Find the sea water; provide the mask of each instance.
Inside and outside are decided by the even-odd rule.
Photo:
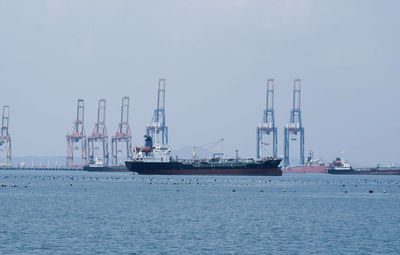
[[[0,170],[0,254],[400,254],[400,176],[343,176],[324,174],[287,174],[281,177],[217,176],[141,176],[130,173],[102,173],[51,171]]]

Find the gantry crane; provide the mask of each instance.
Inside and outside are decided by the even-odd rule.
[[[95,157],[95,150],[99,150],[98,145],[100,142],[101,146],[101,154],[100,154],[103,165],[107,166],[109,162],[108,141],[108,132],[105,123],[106,101],[105,99],[101,99],[98,104],[97,121],[95,125],[91,136],[88,137],[88,151],[90,162],[94,162],[96,158]]]
[[[166,79],[159,79],[158,90],[158,94],[157,107],[154,111],[153,117],[151,122],[147,124],[146,128],[146,132],[148,136],[152,137],[152,139],[155,144],[161,144],[163,145],[168,144],[168,128],[166,125],[165,102],[165,93]]]
[[[85,164],[87,164],[87,148],[86,144],[87,144],[85,131],[84,124],[84,100],[79,98],[77,109],[77,118],[73,123],[73,127],[72,134],[67,136],[67,167],[81,167]],[[75,163],[74,158],[74,150],[81,150],[81,158],[80,163]]]
[[[11,148],[11,138],[9,132],[9,106],[7,105],[3,107],[2,120],[1,124],[0,143],[0,147],[4,152],[4,162],[0,162],[0,166],[10,167],[12,165]]]
[[[275,159],[277,156],[277,129],[275,125],[274,104],[274,79],[268,79],[267,82],[266,105],[263,116],[263,123],[259,124],[256,131],[257,135],[257,147],[256,145],[257,153],[257,158],[259,159],[264,157],[264,145],[269,145],[268,140],[268,136],[272,135],[272,154]]]
[[[112,164],[114,165],[118,165],[119,155],[118,157],[119,152],[123,152],[124,151],[120,150],[118,144],[121,143],[125,143],[126,159],[130,158],[132,154],[132,136],[129,124],[129,105],[130,101],[129,97],[123,97],[122,101],[121,110],[121,120],[119,124],[118,125],[116,133],[112,138]]]
[[[293,103],[293,108],[290,114],[290,122],[284,126],[284,163],[283,161],[284,166],[289,165],[289,146],[290,140],[295,141],[298,134],[300,137],[300,164],[304,166],[304,129],[302,125],[301,99],[301,79],[294,79]]]

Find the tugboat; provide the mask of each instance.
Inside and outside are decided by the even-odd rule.
[[[170,156],[171,150],[167,145],[153,145],[152,137],[145,135],[145,146],[137,149],[132,158],[132,159],[125,162],[128,169],[141,175],[244,175],[267,176],[281,176],[282,172],[279,166],[282,159],[269,158],[260,160],[255,160],[250,158],[246,159],[224,159],[223,154],[217,152],[211,159],[205,160],[180,160],[174,159]]]
[[[337,157],[335,161],[333,161],[332,165],[331,163],[328,169],[328,173],[333,174],[350,174],[354,172],[354,170],[349,162],[343,158],[343,154],[341,157]]]

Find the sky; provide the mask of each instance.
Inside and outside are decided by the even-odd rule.
[[[116,132],[122,96],[129,96],[131,100],[130,121],[135,145],[142,145],[146,122],[150,122],[156,103],[158,78],[166,78],[166,110],[170,144],[173,149],[209,143],[224,137],[223,150],[232,157],[237,148],[241,156],[254,156],[256,152],[256,126],[261,122],[265,101],[266,79],[275,79],[275,112],[278,131],[278,154],[283,154],[283,126],[289,121],[294,79],[302,79],[302,108],[306,153],[310,149],[327,161],[332,161],[342,150],[350,161],[365,165],[400,163],[398,104],[400,89],[398,74],[400,69],[400,32],[399,1],[349,0],[328,1],[324,0],[172,0],[168,1],[100,0],[0,0],[0,105],[10,105],[10,129],[14,156],[40,155],[45,156],[66,155],[66,135],[71,132],[78,98],[85,99],[85,127],[88,135],[92,132],[96,116],[98,99],[105,98],[107,102],[106,122],[110,136]],[[298,158],[298,144],[293,143],[290,157]]]

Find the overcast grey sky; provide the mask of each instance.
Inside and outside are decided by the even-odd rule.
[[[145,125],[151,118],[156,102],[157,79],[164,76],[167,80],[167,122],[170,132],[170,145],[177,149],[189,145],[202,144],[225,137],[224,150],[232,156],[237,148],[241,155],[255,155],[255,127],[261,121],[265,98],[266,79],[274,77],[276,86],[275,109],[278,128],[278,154],[283,152],[283,126],[289,119],[294,78],[302,78],[302,99],[303,119],[306,135],[306,151],[312,149],[325,159],[332,160],[341,150],[353,162],[368,164],[400,162],[399,80],[400,60],[400,22],[399,13],[400,1],[296,0],[263,1],[237,0],[102,1],[62,0],[0,0],[0,105],[11,105],[10,125],[14,156],[33,155],[66,155],[65,135],[70,132],[75,115],[77,98],[84,98],[86,105],[86,132],[91,133],[96,115],[97,100],[107,98],[107,123],[110,135],[114,134],[118,122],[121,98],[129,95],[131,99],[131,125],[135,145],[142,145]],[[293,150],[292,157],[298,157]]]

